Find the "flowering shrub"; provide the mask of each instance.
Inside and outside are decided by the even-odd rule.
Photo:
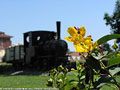
[[[69,27],[68,30],[68,32],[70,36],[69,36],[64,39],[70,42],[74,42],[73,43],[75,47],[77,52],[81,53],[82,52],[88,52],[94,49],[97,45],[97,40],[94,44],[92,41],[92,40],[91,36],[84,37],[86,32],[86,29],[83,27],[79,28],[73,27]]]
[[[69,71],[68,70],[66,67],[60,66],[56,69],[52,69],[50,74],[51,76],[50,80],[48,80],[48,84],[47,85],[52,87],[54,88],[58,88],[61,90],[102,90],[102,88],[104,85],[108,85],[110,90],[120,90],[120,82],[119,84],[115,77],[120,70],[119,63],[120,65],[120,53],[117,48],[118,48],[118,46],[114,41],[114,45],[112,46],[115,51],[113,56],[109,56],[111,55],[105,51],[104,52],[104,47],[101,47],[100,45],[112,39],[119,38],[120,38],[120,35],[118,34],[107,35],[101,38],[93,43],[92,38],[91,36],[84,37],[86,32],[86,29],[83,27],[79,28],[73,27],[69,27],[67,31],[70,36],[66,37],[65,36],[65,40],[70,41],[68,42],[73,42],[76,52],[78,52],[82,55],[83,55],[85,59],[85,63],[81,64],[78,62],[76,62],[76,69],[73,69]],[[73,79],[74,80],[68,80],[67,76],[67,74],[68,76],[70,71],[73,75],[74,73],[76,78],[77,76],[77,80]],[[106,65],[102,62],[107,60]],[[87,53],[87,56],[84,56],[84,53]]]

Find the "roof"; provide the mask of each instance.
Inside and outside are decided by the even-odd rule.
[[[3,32],[0,32],[0,38],[12,38],[12,36],[7,35]]]
[[[69,54],[71,56],[79,56],[79,53],[78,52],[74,52]]]
[[[72,52],[72,53],[66,55],[73,56],[81,56],[80,53],[76,52]],[[83,53],[84,56],[87,56],[89,54],[87,53]]]
[[[0,46],[0,49],[4,48],[2,47],[4,46]]]

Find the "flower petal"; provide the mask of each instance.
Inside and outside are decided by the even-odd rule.
[[[74,42],[73,41],[72,37],[68,37],[70,36],[64,38],[64,39],[70,42]]]
[[[77,34],[77,30],[73,27],[69,27],[67,31],[69,34],[69,35],[73,36]]]
[[[92,44],[92,40],[91,37],[86,37],[82,39],[82,43],[83,42],[86,44]]]
[[[93,45],[93,49],[97,46],[98,46],[97,40]]]
[[[83,38],[85,35],[86,31],[85,27],[81,27],[79,30],[79,31]]]
[[[78,45],[74,45],[75,47],[76,52],[81,52],[79,53],[84,52],[84,48],[83,48]]]
[[[73,46],[76,48],[76,52],[80,52],[78,53],[84,52],[88,52],[88,49],[87,49],[83,46],[79,44]]]

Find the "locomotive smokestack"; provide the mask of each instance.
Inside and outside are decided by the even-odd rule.
[[[61,25],[60,21],[57,21],[57,38],[59,41],[60,37],[60,25]]]

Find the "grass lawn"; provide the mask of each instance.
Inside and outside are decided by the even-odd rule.
[[[47,81],[45,81],[51,77],[47,75],[49,74],[41,75],[14,75],[2,74],[1,72],[0,77],[0,88],[50,88],[46,85],[47,83]],[[70,79],[77,79],[74,74],[69,74],[67,77]],[[106,85],[104,86],[103,86],[101,90],[111,90],[108,88],[110,87]],[[120,76],[117,76],[116,79],[120,84]],[[8,71],[12,69],[9,67],[9,65],[5,68],[3,68],[8,70]]]
[[[50,88],[46,85],[47,83],[47,81],[46,80],[50,78],[50,75],[49,77],[47,73],[46,75],[0,75],[0,88]],[[75,79],[75,78],[73,74],[71,74],[67,76],[69,77],[67,78],[71,79]]]
[[[50,78],[48,75],[12,75],[14,76],[10,75],[0,75],[0,88],[48,88],[50,87],[46,86],[47,81],[46,80]],[[74,77],[75,76],[71,74],[67,76],[69,77],[67,78],[73,79]],[[117,80],[120,84],[120,76],[119,77],[118,75]],[[104,86],[102,90],[105,90],[105,88],[110,88],[108,86]]]
[[[37,75],[18,75],[12,76],[4,75],[0,75],[0,88],[47,88],[46,84],[46,82],[47,84],[46,79],[49,79],[49,76]]]
[[[14,72],[14,67],[13,69],[12,64],[2,63],[0,63],[0,88],[48,88],[47,84],[46,86],[47,82],[46,80],[50,78],[47,73],[47,75],[41,75],[37,74],[33,75],[29,74],[30,75],[10,75],[11,72]]]

